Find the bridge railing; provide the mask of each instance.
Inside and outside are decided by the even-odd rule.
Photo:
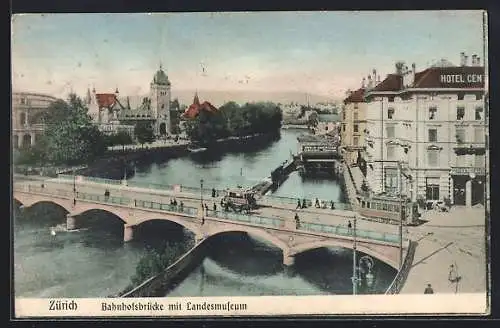
[[[232,212],[221,211],[207,210],[207,216],[219,218],[228,220],[248,223],[252,224],[270,226],[278,228],[283,227],[284,223],[284,219],[275,218],[271,218],[258,216],[241,214]]]
[[[159,202],[140,200],[134,199],[134,206],[141,208],[161,210],[172,212],[185,214],[193,216],[197,216],[198,212],[198,208],[176,205],[159,203]]]
[[[354,233],[353,229],[345,228],[347,227],[327,225],[323,224],[306,222],[301,222],[300,225],[299,230],[304,230],[325,233],[329,233],[349,237],[353,237]],[[361,238],[386,242],[391,243],[399,243],[399,236],[396,234],[384,233],[375,231],[356,229],[356,237]]]
[[[87,200],[100,202],[104,203],[108,203],[122,205],[128,205],[132,202],[130,198],[113,196],[107,196],[100,194],[96,194],[77,192],[76,194],[76,198],[82,200]]]
[[[265,201],[268,200],[273,203],[283,204],[290,205],[297,205],[299,198],[294,198],[281,196],[267,195],[260,198]],[[352,210],[351,205],[347,203],[334,202],[334,205],[335,209],[340,210]],[[307,206],[314,206],[315,199],[305,199],[306,201]],[[327,207],[329,210],[330,206],[330,202],[327,202]],[[302,204],[303,199],[300,199]]]

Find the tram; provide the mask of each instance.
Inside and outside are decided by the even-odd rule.
[[[420,215],[417,203],[413,203],[406,199],[402,202],[398,197],[384,196],[374,196],[370,197],[359,198],[360,204],[359,213],[363,216],[374,219],[377,221],[396,224],[399,224],[402,216],[403,219],[403,224],[410,225],[415,225],[417,222]]]

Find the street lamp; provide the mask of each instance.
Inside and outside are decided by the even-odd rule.
[[[203,184],[204,180],[202,179],[200,179],[200,199],[201,203],[202,219],[202,223],[204,220],[204,214],[203,197]]]
[[[358,282],[357,271],[357,252],[356,247],[357,249],[356,232],[356,223],[357,223],[356,219],[357,219],[356,215],[354,216],[353,229],[353,274],[352,279],[353,291],[353,295],[357,295],[357,286]]]
[[[399,185],[400,193],[400,212],[399,233],[399,268],[401,271],[403,260],[403,222],[405,214],[404,208],[403,197],[403,192],[402,188],[403,184],[402,183],[403,175],[401,162],[398,162],[398,166],[400,173],[399,177],[400,187]]]

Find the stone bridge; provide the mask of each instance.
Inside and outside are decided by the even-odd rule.
[[[224,212],[204,211],[199,208],[185,208],[181,211],[170,210],[167,204],[159,204],[152,202],[139,201],[127,199],[103,199],[103,195],[95,195],[91,197],[87,194],[82,194],[65,191],[54,192],[41,188],[35,191],[16,187],[13,195],[25,208],[41,202],[48,202],[56,204],[67,211],[67,230],[77,229],[85,217],[80,215],[91,210],[102,210],[113,214],[122,220],[124,229],[124,241],[132,240],[134,235],[134,229],[142,223],[153,220],[165,220],[176,223],[195,234],[196,241],[200,241],[225,232],[243,232],[268,242],[282,250],[284,265],[293,265],[295,256],[302,252],[323,247],[339,247],[352,249],[354,244],[353,236],[337,235],[331,232],[313,231],[302,228],[297,228],[292,220],[280,218],[265,218],[249,215],[232,216]],[[356,237],[357,250],[380,260],[397,269],[399,265],[399,241],[387,241]],[[404,257],[408,243],[404,242]]]

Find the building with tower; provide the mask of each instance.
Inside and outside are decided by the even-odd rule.
[[[118,88],[112,93],[97,93],[95,89],[87,91],[86,103],[89,109],[89,114],[92,118],[93,122],[97,125],[101,131],[111,134],[120,131],[125,131],[132,133],[136,123],[145,121],[151,123],[155,136],[163,136],[168,134],[171,130],[170,110],[171,96],[171,84],[161,65],[150,83],[150,88],[149,97],[124,97],[120,96]]]

